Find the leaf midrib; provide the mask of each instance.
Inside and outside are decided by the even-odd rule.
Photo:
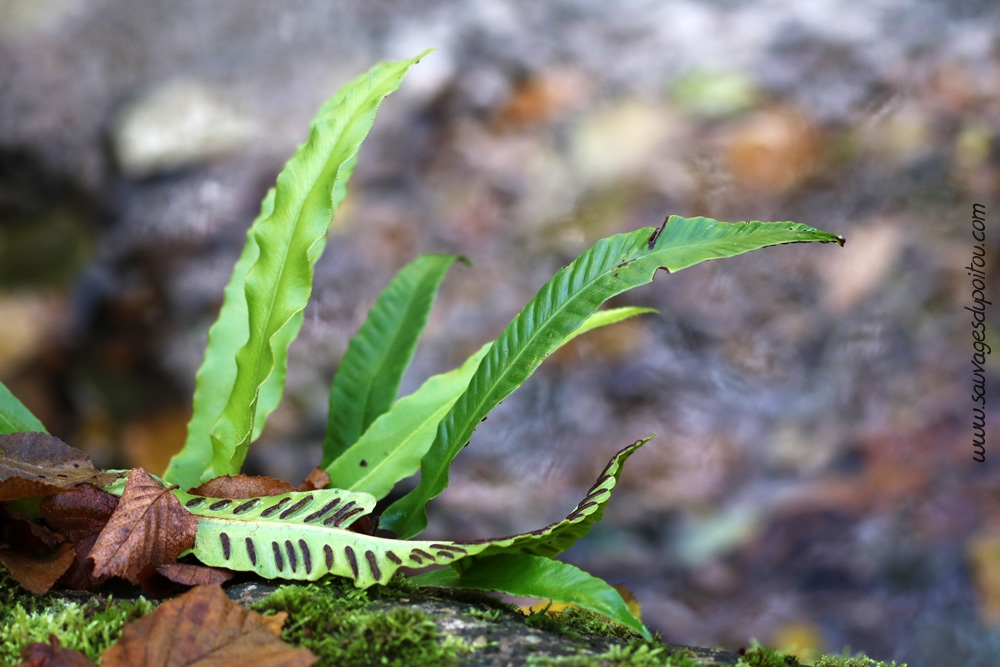
[[[266,311],[265,324],[264,330],[267,331],[273,319],[274,307],[279,292],[277,286],[282,284],[287,266],[287,260],[295,234],[293,230],[287,237],[282,249],[280,267],[274,289],[270,290],[270,297]],[[267,336],[262,336],[254,356],[252,381],[256,384],[259,376],[259,371],[263,361],[263,351],[265,347],[271,348],[271,340],[280,327]],[[249,405],[250,417],[247,431],[235,446],[233,456],[239,447],[246,443],[252,434],[255,417],[255,409],[259,399],[260,383],[253,388],[253,396]],[[338,138],[334,140],[332,154],[339,146],[341,138],[347,134],[348,129],[354,126],[360,115],[364,115],[362,109],[367,109],[372,96],[372,87],[365,96],[365,106],[359,105],[358,110],[350,116],[349,122],[345,123]],[[303,197],[302,202],[295,210],[295,227],[297,227],[304,211],[313,195],[320,188],[324,168],[320,170],[320,175],[309,189],[307,195]],[[323,237],[318,237],[309,246],[306,251],[307,257],[309,251]],[[271,364],[274,364],[274,353],[271,349]],[[338,173],[344,161],[337,165]],[[334,107],[329,111],[333,112],[337,107]],[[309,264],[310,273],[313,267]],[[334,177],[334,187],[337,181]],[[258,247],[262,246],[258,241]]]

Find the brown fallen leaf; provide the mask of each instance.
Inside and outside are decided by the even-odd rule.
[[[140,572],[140,582],[145,593],[151,597],[160,599],[176,595],[185,592],[189,587],[222,584],[232,578],[233,573],[226,570],[193,563],[172,563],[158,566],[148,566]]]
[[[162,604],[155,612],[125,627],[120,641],[102,655],[102,667],[180,667],[190,665],[201,667],[309,667],[318,661],[309,650],[290,646],[279,638],[287,614],[283,612],[272,616],[262,616],[229,600],[219,585],[197,587],[180,597]]]
[[[87,590],[95,588],[108,578],[93,576],[94,563],[90,559],[90,554],[97,539],[118,505],[118,498],[106,492],[84,484],[75,489],[42,499],[39,505],[41,515],[48,525],[66,538],[74,547],[76,554],[73,562],[58,583],[62,586],[76,590]]]
[[[248,476],[243,474],[232,476],[222,476],[214,478],[189,491],[189,493],[213,498],[242,499],[274,495],[295,491],[296,489],[288,483],[274,478],[261,476]]]
[[[54,635],[49,635],[49,644],[38,642],[31,644],[24,649],[21,656],[23,661],[16,667],[95,667],[97,666],[81,653],[75,650],[61,648],[58,638]]]
[[[48,591],[70,566],[74,558],[74,552],[72,546],[64,541],[61,536],[43,526],[16,515],[7,507],[0,503],[0,562],[23,587],[36,594],[41,595]]]
[[[69,543],[64,543],[51,553],[42,555],[23,550],[11,548],[0,548],[0,564],[7,568],[13,578],[24,588],[37,595],[43,595],[54,585],[73,563],[75,556],[75,551]]]
[[[320,467],[315,467],[308,475],[298,489],[300,491],[311,491],[326,488],[330,482],[330,478],[328,473]]]
[[[95,470],[89,456],[48,434],[39,432],[24,432],[0,435],[0,501],[51,495],[84,483],[102,487],[109,485],[119,477],[114,474]]]
[[[75,543],[101,532],[118,506],[118,498],[102,490],[85,485],[75,489],[44,498],[39,503],[40,514],[48,526],[70,541]]]
[[[165,488],[143,470],[139,468],[132,470],[117,508],[98,537],[90,556],[94,563],[94,575],[98,577],[109,576],[122,577],[138,584],[140,571],[146,566],[172,563],[182,551],[193,547],[198,524],[197,517],[185,510],[171,491]]]
[[[47,553],[53,550],[65,541],[62,536],[43,526],[17,514],[8,506],[0,504],[0,544],[20,549],[24,549],[36,552]]]
[[[94,575],[94,563],[89,557],[97,540],[98,536],[94,535],[74,544],[75,556],[69,567],[63,575],[57,582],[59,586],[74,590],[93,590],[106,581],[110,576],[99,577]]]
[[[188,586],[203,586],[224,583],[233,577],[232,572],[218,568],[195,564],[181,563],[173,563],[156,567],[157,572],[171,581]]]

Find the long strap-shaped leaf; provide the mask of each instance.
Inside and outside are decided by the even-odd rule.
[[[620,473],[622,463],[644,440],[623,449],[613,458],[586,496],[564,520],[534,532],[499,539],[467,542],[394,540],[365,535],[346,530],[352,523],[372,510],[376,501],[370,494],[331,489],[240,500],[208,498],[175,491],[181,503],[200,519],[193,554],[205,564],[239,570],[256,572],[265,577],[314,581],[328,573],[351,578],[361,588],[388,581],[399,566],[422,567],[433,565],[450,565],[468,557],[484,554],[527,553],[553,555],[567,548],[601,517]]]
[[[769,222],[728,223],[706,218],[684,218],[672,215],[660,229],[648,228],[603,239],[555,275],[524,308],[497,339],[466,390],[440,425],[434,442],[422,462],[419,486],[388,508],[382,517],[383,524],[403,537],[413,537],[426,527],[425,505],[446,488],[451,461],[468,442],[476,427],[502,400],[527,379],[540,363],[608,298],[651,281],[658,268],[674,272],[709,259],[728,257],[767,246],[798,242],[843,242],[841,237],[792,222]]]
[[[47,432],[44,426],[9,390],[4,384],[0,381],[0,435],[4,435],[19,432]]]
[[[357,442],[339,456],[325,468],[330,477],[329,486],[371,493],[378,499],[385,498],[397,482],[416,473],[422,458],[433,441],[439,423],[467,386],[476,369],[490,347],[488,343],[472,355],[457,369],[430,377],[413,393],[395,402],[390,409],[373,422]]]
[[[237,373],[225,406],[210,431],[213,456],[210,468],[202,474],[202,479],[239,472],[252,437],[261,389],[276,368],[281,369],[291,335],[282,335],[282,329],[298,325],[312,288],[312,268],[322,251],[335,207],[335,193],[342,192],[341,169],[352,161],[371,126],[381,100],[400,85],[405,71],[420,58],[381,64],[343,88],[323,109],[312,125],[309,140],[299,148],[278,177],[272,214],[257,224],[254,233],[259,255],[247,273],[244,281],[249,325],[249,338],[236,354]]]
[[[325,468],[330,477],[329,486],[372,493],[379,500],[386,496],[397,482],[416,473],[420,466],[420,461],[434,440],[438,425],[467,387],[491,344],[487,344],[467,359],[460,367],[449,372],[432,376],[418,390],[396,402],[367,429],[358,441]],[[650,308],[623,307],[595,313],[583,325],[564,340],[563,344],[587,331],[619,322],[634,316],[657,311]]]
[[[583,499],[565,519],[535,531],[510,537],[481,540],[489,546],[477,556],[486,556],[505,553],[527,553],[552,558],[573,546],[577,540],[585,536],[589,532],[590,528],[601,520],[612,492],[620,477],[624,462],[637,450],[654,436],[650,436],[632,444],[618,452],[607,465]],[[458,570],[463,570],[467,564],[463,562],[455,565]]]
[[[388,410],[396,399],[401,380],[413,357],[419,336],[425,326],[439,286],[448,269],[457,258],[453,255],[423,255],[402,269],[380,295],[358,333],[351,340],[336,373],[329,396],[329,413],[321,467],[325,467],[352,446],[376,419]]]
[[[441,569],[411,578],[411,582],[421,586],[456,588],[496,591],[516,596],[529,597],[576,605],[608,617],[639,633],[648,640],[653,640],[650,632],[631,612],[619,593],[604,581],[572,565],[542,557],[525,554],[500,554],[483,558],[461,573],[454,567]]]
[[[196,377],[192,418],[189,422],[185,444],[181,451],[173,456],[163,477],[164,481],[187,489],[199,485],[202,474],[210,467],[212,459],[212,445],[209,433],[227,403],[237,374],[236,353],[247,341],[249,336],[247,306],[244,285],[245,276],[260,254],[256,241],[256,230],[261,221],[267,219],[273,211],[275,191],[272,187],[262,201],[260,213],[247,233],[246,242],[225,289],[223,303],[218,318],[209,330],[205,357]]]

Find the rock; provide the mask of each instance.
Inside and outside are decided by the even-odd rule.
[[[247,143],[259,133],[257,123],[248,116],[233,108],[203,82],[192,80],[175,80],[154,89],[125,108],[120,117],[114,136],[115,153],[123,172],[130,177],[141,177],[200,163],[232,151]]]

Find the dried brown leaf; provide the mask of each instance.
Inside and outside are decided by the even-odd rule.
[[[102,531],[118,505],[118,499],[105,491],[85,485],[78,488],[42,499],[39,504],[40,513],[47,525],[70,541],[76,543],[88,537],[97,535]]]
[[[24,588],[37,595],[43,595],[54,585],[67,570],[73,562],[75,555],[73,547],[67,543],[63,543],[54,551],[48,554],[42,555],[25,550],[8,547],[0,549],[0,562],[18,582]]]
[[[0,545],[5,545],[24,550],[45,554],[52,551],[65,541],[62,536],[43,526],[17,514],[8,506],[0,504]]]
[[[233,476],[222,476],[214,478],[189,491],[192,494],[215,498],[242,499],[276,495],[297,490],[288,483],[277,479],[261,476],[249,476],[242,474]]]
[[[262,616],[229,600],[219,585],[197,587],[180,597],[162,604],[155,612],[125,627],[120,641],[108,649],[101,658],[103,667],[181,667],[191,665],[202,667],[245,667],[250,664],[260,667],[309,667],[318,660],[308,649],[295,648],[280,640],[281,628],[287,615],[283,612],[273,616]]]
[[[51,495],[84,483],[105,487],[118,478],[113,474],[95,470],[90,457],[81,451],[67,445],[57,438],[42,432],[25,432],[0,435],[0,501]]]
[[[49,644],[37,642],[26,647],[21,656],[23,661],[16,667],[96,667],[94,663],[81,653],[75,650],[61,648],[58,638],[54,635],[49,635]]]
[[[141,584],[144,592],[151,597],[160,599],[177,595],[184,592],[190,587],[221,584],[232,578],[233,573],[227,570],[191,563],[172,563],[158,566],[148,566],[140,572]]]
[[[324,469],[317,467],[312,470],[298,489],[300,491],[311,491],[326,488],[330,482],[330,476]]]
[[[94,577],[93,572],[94,566],[89,557],[98,536],[104,528],[118,505],[118,499],[109,493],[87,485],[83,485],[75,489],[42,499],[39,505],[41,515],[48,525],[57,531],[73,544],[76,554],[73,562],[60,580],[60,585],[77,590],[86,590],[96,587],[109,577]]]
[[[94,576],[117,576],[125,578],[138,584],[140,571],[147,565],[158,565],[174,562],[181,552],[193,547],[198,523],[197,517],[186,511],[171,491],[165,488],[142,469],[132,470],[118,506],[96,541],[90,557],[94,563]]]
[[[233,577],[233,573],[224,569],[195,564],[183,563],[175,563],[157,566],[157,572],[171,581],[188,586],[203,586],[224,583]]]
[[[93,590],[109,578],[110,576],[98,577],[93,574],[94,564],[90,557],[91,552],[99,536],[94,535],[74,544],[75,558],[63,576],[57,582],[60,586],[75,590]]]

